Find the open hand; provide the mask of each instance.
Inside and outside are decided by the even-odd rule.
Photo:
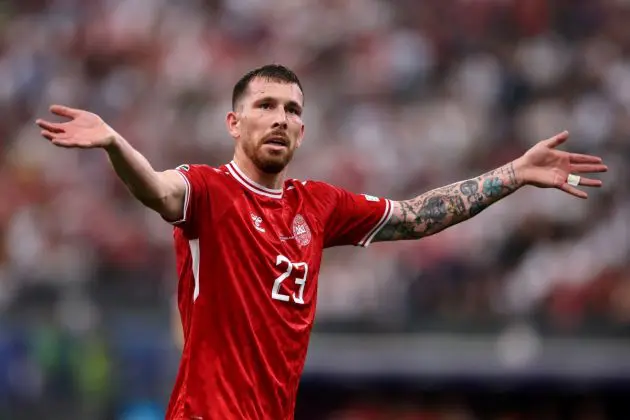
[[[36,124],[42,129],[41,135],[51,141],[54,145],[69,148],[105,148],[112,144],[115,140],[117,133],[101,119],[98,115],[82,110],[59,105],[52,105],[49,110],[54,114],[71,119],[70,121],[59,123],[54,123],[40,119],[36,120]]]
[[[569,138],[569,133],[565,131],[557,135],[539,142],[525,153],[519,160],[518,165],[523,183],[543,188],[556,188],[580,198],[588,198],[587,193],[571,185],[567,182],[570,174],[577,175],[581,174],[606,172],[608,168],[602,162],[600,157],[567,152],[555,149]],[[595,179],[579,177],[579,186],[596,187],[601,187],[602,181]]]

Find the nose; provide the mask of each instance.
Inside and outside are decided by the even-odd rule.
[[[275,114],[274,118],[274,122],[272,126],[273,129],[279,129],[286,130],[288,126],[287,121],[287,117],[286,113],[283,109],[279,109]]]

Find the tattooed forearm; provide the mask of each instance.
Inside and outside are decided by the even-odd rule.
[[[456,183],[430,191],[413,199],[394,203],[393,213],[389,222],[376,236],[374,241],[387,241],[409,239],[415,239],[434,234],[442,230],[475,216],[495,202],[507,196],[522,186],[522,182],[518,179],[513,162],[476,178]]]

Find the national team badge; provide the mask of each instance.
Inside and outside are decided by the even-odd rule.
[[[297,242],[302,246],[307,246],[310,242],[312,237],[310,229],[305,220],[300,214],[295,216],[293,223],[293,234]]]

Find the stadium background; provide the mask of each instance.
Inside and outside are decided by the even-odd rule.
[[[46,115],[50,103],[62,103],[95,111],[116,128],[160,170],[184,163],[220,164],[230,159],[233,145],[222,124],[234,82],[245,70],[276,61],[294,68],[305,83],[307,137],[303,148],[297,153],[290,176],[325,180],[355,191],[401,199],[491,169],[515,157],[536,141],[569,128],[571,149],[603,156],[612,170],[603,177],[607,186],[584,203],[556,191],[525,189],[469,222],[422,241],[328,250],[321,273],[317,322],[298,402],[297,420],[466,419],[516,420],[629,418],[630,329],[630,196],[627,168],[630,157],[630,2],[618,0],[178,0],[18,0],[0,2],[0,419],[160,419],[178,363],[169,307],[176,284],[170,227],[133,200],[113,173],[103,152],[55,149],[39,136],[33,119]]]

